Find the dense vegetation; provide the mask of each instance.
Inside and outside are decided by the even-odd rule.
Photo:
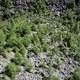
[[[29,13],[28,16],[23,12],[19,12],[17,18],[11,17],[3,21],[2,19],[0,22],[0,55],[1,55],[6,58],[6,53],[14,52],[15,54],[15,58],[10,61],[12,62],[8,64],[5,68],[5,72],[3,73],[11,78],[11,80],[15,80],[15,75],[19,73],[20,71],[19,66],[22,65],[26,68],[26,71],[31,72],[32,68],[33,68],[33,64],[28,60],[28,55],[31,51],[32,52],[36,55],[42,54],[44,52],[51,55],[52,56],[59,54],[59,52],[62,52],[65,56],[69,56],[74,58],[74,60],[78,61],[80,64],[80,21],[77,21],[75,18],[75,11],[72,9],[68,9],[63,12],[61,16],[53,16],[55,15],[51,12],[46,13],[45,3],[43,0],[39,0],[36,4],[40,4],[38,6],[32,5],[33,3],[30,4],[33,6],[30,6],[31,8]],[[80,69],[76,69],[73,73],[71,73],[70,77],[68,77],[64,80],[80,80]],[[11,6],[11,1],[9,0],[3,0],[2,2],[2,6],[6,7],[4,8],[9,8],[10,4]],[[43,75],[43,80],[60,80],[56,77],[51,75],[46,79]],[[47,67],[46,66],[45,62],[42,60],[40,65],[39,66],[43,68]],[[33,21],[32,19],[30,19],[35,12],[41,15],[35,16],[34,15],[35,19],[33,17]],[[50,16],[52,18],[51,21],[47,20],[46,18]],[[57,41],[58,45],[59,46],[53,46]],[[4,80],[6,79],[2,77],[0,80]],[[37,6],[37,8],[35,11],[35,7]],[[27,59],[26,59],[25,55],[26,56],[27,54]],[[44,14],[45,13],[47,14]],[[50,66],[49,67],[50,69]]]

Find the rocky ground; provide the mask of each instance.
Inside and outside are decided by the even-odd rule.
[[[60,55],[55,55],[53,56],[46,53],[39,53],[41,54],[37,56],[33,53],[30,53],[26,56],[28,56],[28,60],[30,60],[30,61],[33,66],[31,71],[30,72],[26,71],[24,66],[19,66],[19,67],[21,71],[20,70],[19,74],[16,75],[16,79],[14,80],[42,80],[42,78],[43,76],[47,78],[48,77],[51,75],[58,77],[60,80],[64,80],[65,77],[69,76],[72,71],[73,73],[76,68],[77,66],[78,68],[79,63],[72,58],[67,56],[63,55],[63,53],[58,54]],[[7,59],[6,57],[6,59],[1,56],[0,57],[0,73],[4,72],[5,70],[5,66],[9,65],[7,64],[10,63],[10,59],[13,58],[14,58],[14,54],[13,52],[10,56],[9,55]],[[3,76],[1,73],[0,76]],[[7,78],[6,75],[5,77]],[[9,80],[8,78],[7,80]]]
[[[38,56],[32,55],[34,56],[30,56],[30,58],[32,62],[34,67],[33,68],[32,72],[30,73],[26,71],[25,72],[23,68],[21,73],[20,71],[20,74],[16,76],[16,80],[42,80],[42,73],[45,77],[49,77],[50,75],[51,72],[51,75],[53,75],[57,77],[61,80],[64,80],[65,77],[69,76],[71,72],[75,72],[74,71],[77,66],[75,65],[79,64],[79,63],[71,58],[68,57],[68,58],[64,56],[57,55],[53,56],[53,57],[52,59],[50,55],[46,55],[46,53],[41,54],[43,55]],[[44,60],[45,66],[45,68],[41,68],[39,67],[41,60]],[[49,73],[49,68],[51,67],[52,68],[50,72]],[[59,63],[57,63],[57,60],[59,60]]]

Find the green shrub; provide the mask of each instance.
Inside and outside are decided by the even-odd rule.
[[[55,32],[52,34],[52,39],[53,37],[54,41],[61,41],[61,35],[62,37],[61,32]]]
[[[20,52],[22,56],[24,56],[26,52],[26,50],[24,46],[21,46],[19,50],[19,52]]]
[[[12,0],[2,0],[1,3],[2,6],[6,8],[9,8],[11,6]]]
[[[33,31],[37,31],[37,26],[35,24],[31,26],[31,30]]]
[[[4,51],[4,47],[6,43],[5,39],[6,41],[6,36],[2,30],[0,30],[0,52],[3,52]]]
[[[80,80],[80,69],[77,70],[76,69],[72,76],[73,78],[73,80]]]
[[[17,65],[20,65],[24,63],[24,59],[22,55],[18,52],[17,51],[14,61]]]
[[[0,80],[7,80],[3,77],[0,77]]]
[[[46,66],[45,61],[42,59],[39,65],[39,67],[45,68]]]
[[[26,21],[25,23],[22,23],[22,25],[18,26],[16,30],[16,31],[18,34],[19,35],[22,37],[27,34],[30,34],[31,32],[31,26],[28,25]]]
[[[34,47],[33,50],[33,51],[37,56],[41,51],[39,47],[38,47]]]
[[[73,53],[72,55],[73,55],[75,60],[79,60],[80,56],[80,40],[79,36],[78,36],[74,34],[72,34],[70,39],[69,42],[70,46],[69,47]]]
[[[7,46],[9,47],[13,47],[17,45],[18,41],[17,35],[15,33],[11,33],[7,41]]]
[[[66,47],[71,47],[70,43],[71,37],[72,34],[70,32],[66,31],[62,32],[63,43],[64,45],[66,42]]]
[[[42,32],[38,31],[37,34],[41,44],[42,44],[44,43],[43,39],[44,35],[40,33]]]
[[[12,50],[12,48],[7,48],[9,47],[5,48],[5,54],[6,52],[10,53]]]
[[[45,32],[44,27],[41,23],[40,25],[39,23],[38,30],[41,34],[44,34]]]
[[[56,23],[57,21],[62,23],[62,25],[66,26],[64,29],[73,33],[78,34],[80,30],[80,25],[79,27],[80,22],[77,21],[75,17],[77,16],[75,16],[76,10],[75,11],[71,9],[68,9],[64,11],[62,15],[63,16],[57,17],[56,16],[57,20]]]
[[[0,46],[4,46],[5,44],[6,36],[2,30],[0,30]]]
[[[71,76],[71,77],[64,79],[67,80],[80,80],[80,68],[78,69],[76,69]]]
[[[15,76],[19,71],[19,70],[16,64],[14,63],[10,63],[6,66],[5,71],[5,72],[10,78],[14,78]]]
[[[49,51],[49,45],[46,43],[45,42],[42,46],[43,51],[45,52]]]
[[[77,34],[76,36],[75,34],[71,36],[70,43],[71,48],[76,49],[78,48],[78,43],[79,45],[78,40]]]
[[[27,35],[23,37],[22,40],[22,44],[26,47],[30,46],[28,45],[31,44],[32,40],[32,36],[31,35]]]
[[[43,80],[61,80],[57,77],[53,76],[51,77],[41,79]]]
[[[47,79],[49,80],[59,80],[59,78],[54,76],[49,78]]]
[[[57,47],[52,49],[51,50],[51,54],[54,55],[59,53],[59,48]]]
[[[32,68],[33,70],[33,65],[30,60],[25,60],[24,64],[26,71],[31,72]]]
[[[46,6],[45,1],[41,0],[36,1],[38,0],[33,0],[35,1],[30,1],[29,5],[30,5],[29,11],[33,13],[41,14],[45,12],[46,10]]]
[[[23,8],[19,8],[18,11],[17,16],[19,17],[23,15],[25,15],[25,10],[24,12]]]
[[[39,38],[37,34],[34,34],[33,36],[32,43],[35,45],[40,45],[40,41]]]
[[[39,9],[41,12],[45,12],[46,7],[45,2],[46,1],[40,0],[38,2]]]

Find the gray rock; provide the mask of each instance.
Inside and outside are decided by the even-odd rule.
[[[40,75],[36,74],[36,75],[31,73],[25,72],[21,73],[20,74],[16,76],[16,80],[42,80],[42,77]]]

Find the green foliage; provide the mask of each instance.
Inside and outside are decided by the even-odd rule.
[[[26,24],[23,24],[18,27],[17,27],[16,31],[18,34],[19,35],[22,37],[26,34],[30,34],[31,32],[31,27],[25,23]]]
[[[58,80],[60,79],[54,76],[52,77],[51,77],[47,80]]]
[[[40,33],[42,32],[38,31],[37,34],[41,44],[43,44],[44,43],[42,39],[43,39],[44,35]]]
[[[45,52],[49,51],[49,45],[46,43],[45,42],[42,46],[43,51]]]
[[[61,32],[54,32],[52,36],[52,37],[54,40],[55,41],[61,41]]]
[[[18,41],[17,35],[15,33],[11,33],[8,40],[7,41],[7,46],[12,47],[16,46]]]
[[[74,78],[71,80],[80,80],[80,69],[77,70],[76,69],[72,76]]]
[[[25,14],[25,12],[22,7],[18,9],[18,13],[16,15],[20,17],[21,16]]]
[[[2,30],[0,30],[0,46],[4,46],[5,44],[6,36]]]
[[[76,69],[71,76],[72,77],[70,77],[64,80],[80,80],[80,68],[78,69]]]
[[[44,0],[37,0],[39,1],[35,0],[34,1],[30,1],[29,6],[30,4],[30,8],[29,11],[33,13],[37,13],[41,15],[43,13],[46,11],[46,5]],[[36,4],[35,5],[35,3],[36,3]]]
[[[31,72],[32,68],[33,70],[33,65],[30,60],[26,59],[28,60],[25,60],[24,64],[26,71]]]
[[[54,76],[50,77],[46,78],[48,79],[44,78],[41,80],[58,80],[60,79]]]
[[[3,77],[0,77],[0,80],[7,80]]]
[[[46,66],[45,61],[42,59],[40,63],[39,67],[45,68]]]
[[[78,42],[77,36],[73,35],[72,34],[70,41],[70,45],[73,49],[77,49],[79,43]]]
[[[64,11],[62,15],[63,16],[55,17],[56,19],[56,21],[58,21],[62,23],[62,25],[66,26],[65,29],[73,33],[74,33],[78,34],[80,31],[80,24],[79,26],[80,22],[80,21],[77,21],[76,18],[75,12],[76,13],[73,9],[68,9]]]
[[[22,55],[18,52],[17,51],[14,61],[17,65],[20,65],[24,63],[24,59]]]
[[[27,35],[23,37],[21,43],[22,41],[22,44],[26,47],[30,46],[28,45],[31,44],[32,40],[32,36],[31,35]]]
[[[38,3],[38,5],[41,11],[44,12],[45,10],[46,4],[45,6],[45,1],[41,0],[39,0]]]
[[[5,73],[11,78],[14,78],[15,76],[19,71],[19,70],[16,64],[14,63],[9,63],[5,69]]]
[[[33,50],[33,51],[37,56],[41,51],[39,47],[38,47],[34,47]]]
[[[39,38],[37,34],[33,34],[33,38],[32,41],[34,45],[40,45],[40,41]]]
[[[38,29],[41,34],[44,34],[45,33],[45,29],[44,28],[43,30],[44,26],[45,25],[39,24]]]
[[[6,8],[9,8],[11,6],[12,0],[2,0],[1,3],[2,6]]]
[[[23,45],[22,48],[21,46],[19,52],[24,56],[26,52],[26,49]]]
[[[54,55],[59,53],[59,48],[58,47],[56,48],[51,49],[51,54]]]
[[[5,39],[6,41],[6,36],[2,30],[0,30],[0,52],[3,52],[4,51],[4,47],[6,43]]]
[[[33,31],[37,31],[37,27],[34,23],[31,27],[32,32]],[[37,23],[35,20],[33,21],[36,23]]]

